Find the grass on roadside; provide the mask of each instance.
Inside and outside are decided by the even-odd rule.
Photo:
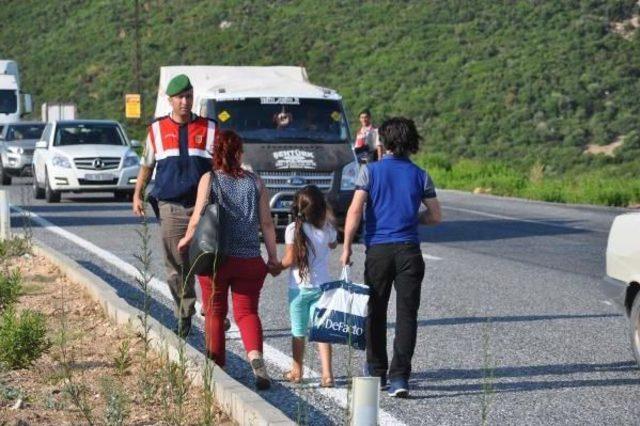
[[[506,196],[510,196],[551,202],[588,204],[625,207],[640,204],[640,180],[627,176],[629,170],[620,170],[614,166],[596,171],[583,170],[561,173],[546,170],[545,165],[537,162],[527,170],[521,170],[507,163],[498,161],[486,162],[465,159],[453,162],[441,155],[429,155],[422,153],[415,156],[416,163],[428,170],[438,188],[455,189]]]
[[[31,241],[27,238],[18,236],[5,240],[0,240],[0,260],[5,261],[12,257],[22,256],[31,252]]]

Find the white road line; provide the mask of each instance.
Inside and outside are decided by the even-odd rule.
[[[442,206],[443,209],[473,214],[488,217],[501,219],[513,221],[529,223],[547,226],[551,227],[566,228],[585,231],[594,232],[599,232],[608,233],[610,230],[595,229],[591,229],[568,225],[564,225],[556,223],[540,220],[526,219],[503,215],[483,212],[478,211],[469,209],[454,207],[446,206]]]
[[[13,210],[21,214],[28,214],[32,220],[47,230],[64,238],[87,250],[126,274],[136,278],[140,276],[138,270],[132,265],[124,261],[112,253],[99,247],[92,243],[56,225],[32,212],[26,211],[18,207],[10,206]],[[292,363],[292,358],[273,346],[263,343],[264,349],[264,356],[267,362],[276,365],[281,371],[288,371]],[[331,399],[342,409],[346,408],[348,399],[347,390],[343,388],[318,388],[314,390],[322,395]],[[401,426],[406,424],[380,408],[379,413],[379,425],[396,425]],[[167,283],[154,278],[150,283],[150,287],[170,300],[172,299]],[[322,376],[305,366],[305,375],[309,378],[318,379]],[[236,324],[232,322],[232,332],[239,337],[239,331]],[[196,305],[196,312],[200,311],[199,301]]]
[[[422,254],[422,257],[426,260],[442,260],[442,258],[440,257],[435,256],[427,254]]]

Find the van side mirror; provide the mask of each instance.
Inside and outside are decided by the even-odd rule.
[[[138,140],[131,140],[130,143],[132,148],[140,148],[142,145],[140,141]]]
[[[35,147],[37,149],[46,149],[48,148],[48,144],[47,141],[43,140],[39,140],[41,141],[37,141]]]
[[[23,94],[23,110],[22,115],[29,114],[33,112],[33,106],[31,94]]]

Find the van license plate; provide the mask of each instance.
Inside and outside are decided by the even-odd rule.
[[[85,175],[85,179],[89,181],[109,181],[113,179],[113,174],[107,173],[98,173],[96,174],[89,174]]]

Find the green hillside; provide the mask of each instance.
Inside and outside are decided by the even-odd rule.
[[[490,1],[486,0],[414,1],[198,1],[140,0],[145,120],[153,110],[159,66],[176,64],[305,65],[312,81],[341,91],[355,123],[355,115],[362,107],[370,107],[378,123],[385,116],[401,114],[415,118],[425,138],[424,151],[417,160],[429,166],[439,186],[472,189],[556,201],[585,202],[620,205],[640,202],[638,171],[640,164],[640,36],[632,36],[633,25],[621,25],[626,34],[615,33],[611,24],[625,21],[639,12],[635,0]],[[25,89],[34,94],[36,102],[60,100],[76,102],[81,116],[124,119],[124,93],[135,91],[134,64],[134,0],[4,0],[0,9],[0,57],[20,61]],[[582,154],[588,144],[606,145],[618,140],[625,141],[612,157]],[[130,133],[139,138],[144,134],[142,126],[129,125]]]

